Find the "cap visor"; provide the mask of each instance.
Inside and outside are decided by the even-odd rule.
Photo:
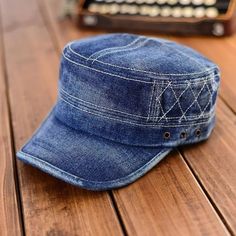
[[[17,154],[18,158],[26,163],[30,164],[56,177],[74,185],[87,189],[94,190],[105,190],[120,187],[131,183],[146,173],[166,156],[172,150],[158,147],[142,147],[126,145],[112,141],[81,131],[70,128],[56,118],[52,111],[34,135],[22,149]]]

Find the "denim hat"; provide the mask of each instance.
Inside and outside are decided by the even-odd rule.
[[[170,151],[178,146],[198,142],[208,138],[214,126],[215,120],[215,106],[220,77],[218,67],[212,62],[194,50],[171,41],[130,34],[108,34],[71,42],[63,49],[61,61],[58,99],[56,104],[41,126],[32,137],[17,154],[19,159],[69,183],[91,190],[102,190],[120,187],[131,183],[146,173],[165,157]]]

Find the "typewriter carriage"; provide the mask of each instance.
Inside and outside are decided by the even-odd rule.
[[[219,11],[219,15],[213,18],[203,17],[199,18],[191,17],[180,17],[176,18],[172,16],[167,17],[157,16],[153,17],[140,15],[116,14],[113,15],[109,14],[102,14],[98,12],[91,12],[87,9],[89,5],[95,1],[93,0],[80,0],[78,6],[78,23],[80,27],[84,27],[101,29],[114,30],[139,31],[150,31],[160,33],[169,33],[187,35],[194,34],[209,35],[220,36],[231,35],[236,29],[236,1],[234,0],[228,1],[227,9],[223,12]]]

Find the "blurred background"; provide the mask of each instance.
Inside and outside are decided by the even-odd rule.
[[[111,236],[138,235],[209,236],[236,235],[236,121],[236,67],[235,0],[69,0],[0,0],[0,152],[0,236],[33,235],[92,235]],[[57,96],[58,78],[61,52],[65,44],[73,40],[109,32],[129,32],[170,39],[195,49],[216,63],[221,71],[221,84],[217,107],[217,119],[216,126],[209,140],[196,146],[181,148],[172,153],[147,175],[126,188],[107,192],[90,192],[71,186],[16,160],[15,153],[28,139],[37,128],[55,103]]]
[[[180,35],[212,35],[217,36],[230,35],[234,32],[236,27],[235,20],[235,0],[79,0],[64,0],[61,5],[60,14],[60,18],[69,17],[76,17],[79,27],[89,27],[93,29],[102,29],[117,30],[136,31],[138,30],[161,33],[171,33]]]

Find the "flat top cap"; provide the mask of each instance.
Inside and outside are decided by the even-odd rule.
[[[17,154],[21,160],[65,181],[87,189],[100,190],[115,188],[131,183],[151,169],[173,149],[180,145],[195,143],[207,139],[211,133],[215,122],[215,111],[216,99],[220,80],[218,67],[212,62],[197,52],[187,47],[167,40],[128,34],[109,34],[71,42],[63,49],[61,61],[58,99],[56,104],[41,126],[33,136]]]

